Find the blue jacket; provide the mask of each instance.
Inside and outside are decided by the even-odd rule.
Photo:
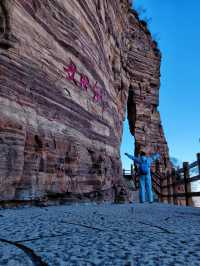
[[[151,156],[145,156],[137,157],[127,154],[126,153],[127,157],[128,157],[133,160],[134,160],[136,164],[140,165],[144,159],[145,160],[147,161],[148,169],[148,174],[146,175],[150,175],[151,173],[151,165],[153,162],[154,161],[160,158],[160,154],[158,153],[154,153],[156,154],[152,154]]]

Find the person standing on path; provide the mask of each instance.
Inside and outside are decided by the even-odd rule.
[[[146,189],[147,196],[149,203],[153,203],[152,181],[151,178],[151,165],[153,162],[154,161],[160,158],[160,154],[158,153],[153,154],[150,156],[146,156],[146,153],[142,151],[140,152],[140,156],[138,157],[133,156],[127,153],[125,153],[126,156],[131,159],[138,165],[139,171],[139,193],[140,203],[144,203],[145,199],[145,187]]]

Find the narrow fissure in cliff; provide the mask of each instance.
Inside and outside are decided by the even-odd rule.
[[[136,106],[134,94],[134,88],[131,86],[130,85],[129,89],[127,105],[127,117],[129,125],[129,128],[130,132],[134,139],[135,139],[134,133],[136,120]],[[136,141],[134,144],[135,145],[134,149],[136,155],[138,152],[138,146]]]
[[[133,154],[137,153],[138,151],[135,150],[135,145],[136,145],[134,133],[134,129],[136,121],[136,108],[134,99],[135,99],[134,95],[134,91],[132,86],[130,86],[129,89],[128,93],[128,97],[126,106],[126,110],[125,119],[123,125],[123,133],[121,143],[121,152],[122,168],[126,170],[130,170],[131,168],[132,161],[131,161],[123,154],[126,152]]]

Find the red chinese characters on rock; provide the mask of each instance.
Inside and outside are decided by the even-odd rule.
[[[76,86],[77,85],[76,78],[75,80],[75,76],[77,73],[77,68],[75,64],[71,61],[68,67],[63,67],[63,68],[67,75],[66,78],[67,79],[71,81],[75,82]],[[97,86],[97,81],[93,87],[91,87],[93,93],[94,93],[93,97],[93,101],[96,102],[101,102],[103,99],[102,94],[102,90],[101,88]],[[81,73],[80,76],[80,80],[79,84],[82,90],[87,91],[90,85],[89,78],[85,75]]]
[[[72,61],[69,66],[67,67],[69,68],[64,67],[64,71],[68,74],[68,77],[65,78],[68,78],[70,80],[75,81],[75,75],[77,70],[76,66]]]
[[[89,80],[87,76],[83,74],[81,74],[80,79],[80,85],[82,89],[87,91],[89,84]]]

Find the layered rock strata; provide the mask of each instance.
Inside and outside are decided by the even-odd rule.
[[[84,0],[72,0],[68,1],[54,0],[1,0],[0,5],[0,138],[0,200],[23,200],[40,199],[48,195],[68,193],[80,194],[91,193],[92,197],[101,194],[103,198],[110,199],[114,197],[113,186],[119,188],[122,183],[122,169],[119,150],[122,138],[123,124],[127,106],[130,129],[136,141],[136,154],[141,148],[153,153],[158,145],[162,155],[162,172],[170,167],[167,144],[165,139],[158,109],[159,101],[160,73],[160,65],[161,55],[144,22],[140,21],[136,12],[132,10],[130,1]]]

